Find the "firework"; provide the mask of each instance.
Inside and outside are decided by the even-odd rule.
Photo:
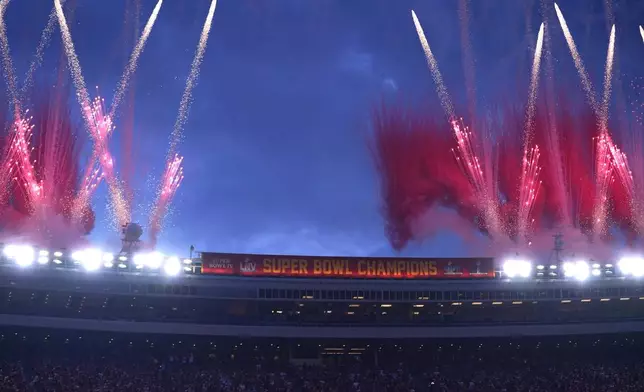
[[[642,214],[633,202],[637,197],[633,191],[642,187],[632,175],[628,159],[609,133],[608,124],[615,43],[615,25],[610,30],[604,81],[604,91],[598,104],[583,63],[560,9],[555,4],[555,10],[590,104],[590,110],[573,115],[567,101],[555,98],[554,85],[548,82],[548,99],[538,100],[537,93],[542,53],[545,42],[549,82],[553,78],[545,24],[541,25],[536,43],[527,102],[523,117],[515,107],[504,107],[497,122],[481,122],[471,117],[470,122],[477,125],[476,131],[465,125],[463,120],[457,118],[434,56],[416,15],[412,10],[412,17],[444,111],[450,122],[441,127],[440,115],[415,113],[386,107],[376,112],[373,118],[375,160],[380,177],[387,234],[394,248],[401,249],[409,241],[437,231],[429,226],[441,224],[424,218],[428,212],[438,207],[453,209],[467,222],[490,237],[496,243],[505,238],[512,239],[515,244],[529,246],[553,230],[565,230],[579,233],[578,238],[609,240],[608,228],[618,228],[629,234]],[[456,138],[449,142],[449,132]]]
[[[601,133],[592,111],[582,113],[576,118],[569,115],[563,102],[554,116],[557,128],[566,130],[559,142],[560,150],[548,156],[560,156],[561,162],[541,159],[543,153],[537,145],[549,137],[551,124],[546,104],[537,104],[533,126],[535,145],[524,155],[521,133],[523,118],[518,109],[506,108],[503,116],[494,127],[495,131],[492,155],[498,157],[495,165],[498,169],[496,188],[498,193],[496,198],[489,201],[500,214],[492,218],[497,219],[503,238],[515,239],[515,243],[523,243],[519,236],[523,219],[519,214],[522,202],[530,205],[526,221],[529,227],[526,235],[529,241],[562,225],[578,231],[592,239],[595,226],[593,220],[596,198],[596,178],[593,174],[597,142]],[[399,109],[384,108],[374,114],[374,153],[381,182],[387,233],[394,247],[400,249],[417,236],[414,227],[437,224],[441,222],[418,222],[427,210],[438,207],[454,209],[468,224],[498,240],[489,230],[488,215],[479,199],[480,194],[473,185],[460,154],[452,154],[459,149],[449,136],[453,130],[447,125],[441,126],[440,116],[407,112]],[[560,168],[572,201],[562,200],[555,177]],[[522,192],[521,186],[522,178],[541,179],[528,185],[534,191]],[[619,162],[613,162],[609,152],[609,165],[627,165],[624,152],[614,151],[622,157]],[[613,221],[616,215],[613,208],[606,213]],[[619,201],[614,207],[630,206]],[[475,175],[480,175],[480,169],[470,171]],[[606,148],[617,148],[611,145]]]
[[[109,116],[113,118],[127,88],[129,80],[134,73],[138,64],[138,60],[143,51],[161,8],[163,0],[158,0],[158,1],[143,30],[142,34],[132,52],[130,59],[120,80],[119,81],[114,97],[112,101],[112,105]]]
[[[430,70],[435,83],[437,92],[444,110],[449,120],[454,122],[457,118],[448,91],[445,85],[436,59],[425,36],[424,31],[414,10],[411,11],[413,21]]]
[[[83,185],[74,206],[74,217],[78,219],[82,218],[82,211],[86,210],[92,194],[102,179],[106,180],[111,197],[111,210],[114,215],[114,220],[120,227],[130,221],[130,212],[114,170],[114,162],[108,147],[109,138],[114,128],[112,119],[109,115],[105,114],[104,101],[98,96],[89,107],[85,108],[85,117],[89,120],[90,128],[94,142],[93,154],[82,181]]]
[[[575,65],[580,76],[586,96],[592,108],[596,113],[598,110],[594,90],[591,82],[584,65],[574,40],[561,11],[556,2],[554,5],[558,19],[562,28],[563,32]]]
[[[182,137],[183,127],[185,126],[192,101],[192,91],[197,83],[201,66],[207,45],[209,35],[217,3],[217,0],[212,0],[200,37],[183,94],[180,102],[178,114],[170,139],[170,145],[167,157],[168,161],[174,159],[175,151]]]
[[[108,186],[113,225],[116,230],[120,230],[123,226],[130,222],[131,215],[130,204],[121,184],[115,175],[113,159],[109,151],[108,143],[114,117],[117,109],[127,88],[130,79],[134,73],[139,59],[159,13],[163,0],[158,1],[134,49],[123,74],[118,84],[109,114],[105,114],[104,103],[100,97],[91,102],[87,90],[80,63],[76,54],[72,38],[62,8],[60,0],[54,0],[55,8],[60,27],[64,46],[73,80],[76,87],[78,99],[88,131],[94,143],[93,155],[88,164],[83,181],[83,187],[76,200],[73,209],[76,219],[80,218],[99,182],[105,177]]]
[[[4,143],[2,162],[6,163],[2,171],[10,174],[11,178],[2,205],[2,218],[0,222],[5,239],[19,237],[41,245],[71,245],[78,244],[83,235],[91,231],[94,224],[94,214],[90,206],[86,206],[77,223],[72,218],[72,203],[79,191],[78,172],[79,151],[76,144],[77,132],[65,103],[68,90],[61,87],[63,83],[58,83],[55,90],[38,89],[39,94],[34,100],[36,110],[32,117],[27,111],[14,122],[3,139]]]
[[[14,116],[17,120],[20,115],[20,104],[17,89],[17,82],[14,69],[8,40],[4,20],[5,13],[10,0],[0,0],[0,49],[2,57],[4,75],[9,95],[11,105],[14,110]]]
[[[597,199],[593,219],[595,235],[605,236],[608,223],[607,212],[609,208],[607,204],[609,199],[608,193],[614,169],[612,162],[620,160],[620,156],[610,156],[616,149],[612,148],[613,142],[611,137],[608,133],[608,121],[612,80],[612,75],[615,40],[615,25],[611,27],[604,77],[604,90],[601,104],[597,104],[595,92],[573,38],[561,11],[555,2],[555,10],[575,64],[582,82],[583,87],[591,107],[595,113],[601,133],[596,140],[596,157],[595,170],[597,190],[596,195]],[[624,176],[620,175],[620,179],[625,181]],[[629,182],[624,182],[625,187]]]
[[[526,238],[533,208],[541,183],[539,179],[540,168],[539,163],[540,154],[538,145],[533,147],[531,145],[533,138],[533,123],[535,108],[535,102],[537,97],[538,83],[543,43],[544,24],[541,24],[538,35],[533,62],[526,114],[524,134],[524,149],[522,163],[522,169],[519,192],[518,217],[518,235],[520,239]]]
[[[150,236],[153,246],[156,242],[157,236],[160,231],[163,220],[168,211],[168,208],[177,190],[183,179],[183,170],[182,165],[183,157],[176,155],[168,164],[163,174],[160,190],[156,200],[151,214],[149,224]]]
[[[642,38],[642,39],[644,43],[644,29],[640,24],[639,28],[640,34]]]
[[[35,72],[41,64],[43,59],[45,49],[47,48],[50,42],[53,31],[57,22],[56,8],[54,6],[49,16],[47,24],[41,35],[41,37],[33,59],[26,74],[21,91],[20,99],[27,99],[27,95],[33,84],[33,78]],[[65,0],[61,0],[61,4],[64,4]]]
[[[472,183],[478,195],[478,199],[482,204],[481,209],[486,216],[487,229],[496,237],[501,237],[501,224],[498,218],[499,212],[492,201],[495,196],[489,180],[489,173],[485,174],[479,155],[479,150],[472,138],[473,134],[467,126],[456,115],[447,89],[445,85],[436,59],[427,40],[422,27],[414,11],[412,10],[412,18],[429,67],[443,108],[451,124],[452,129],[457,142],[458,152],[458,159],[461,163],[462,168]],[[488,160],[486,167],[491,168],[492,166]]]
[[[158,233],[162,225],[163,220],[168,210],[168,207],[173,197],[183,178],[183,171],[182,166],[183,157],[176,155],[176,150],[181,140],[183,128],[187,120],[189,110],[192,100],[192,92],[197,83],[201,66],[207,45],[209,35],[217,3],[217,0],[212,0],[199,40],[194,58],[191,65],[190,71],[179,107],[178,115],[171,135],[166,166],[158,192],[156,200],[152,208],[150,219],[150,237],[152,243],[156,243]]]

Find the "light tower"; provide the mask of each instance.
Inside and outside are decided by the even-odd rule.
[[[119,254],[132,254],[140,250],[141,243],[140,239],[143,233],[143,231],[140,225],[135,223],[127,223],[122,226],[122,248]]]
[[[564,234],[558,233],[554,235],[553,234],[554,242],[553,253],[551,257],[551,261],[552,261],[554,255],[554,260],[557,264],[561,263],[562,259],[562,254],[564,250],[564,246],[563,235]]]

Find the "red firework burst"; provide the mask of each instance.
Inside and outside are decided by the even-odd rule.
[[[69,92],[67,88],[55,86],[52,90],[38,89],[38,95],[34,100],[33,118],[25,116],[13,122],[13,126],[8,127],[2,138],[2,148],[3,154],[0,160],[3,164],[1,176],[8,191],[3,195],[0,222],[6,237],[24,237],[39,244],[72,245],[93,229],[95,216],[90,206],[85,208],[80,226],[73,225],[71,219],[73,201],[79,189],[79,148],[77,136],[81,125],[73,122],[65,98]],[[16,122],[27,124],[20,127],[15,126]]]
[[[410,240],[419,239],[413,228],[426,211],[437,206],[452,208],[476,229],[491,234],[488,220],[491,215],[484,212],[486,204],[479,200],[481,193],[477,191],[477,183],[493,183],[494,192],[491,196],[503,237],[516,241],[521,219],[526,219],[528,240],[554,228],[574,228],[592,237],[597,175],[595,166],[598,141],[601,134],[595,116],[589,111],[574,111],[569,104],[560,103],[556,113],[548,113],[546,105],[540,102],[535,111],[532,141],[524,162],[523,115],[520,110],[504,110],[493,131],[468,131],[469,152],[480,169],[473,171],[463,165],[457,147],[462,142],[454,138],[454,130],[437,116],[410,112],[397,108],[383,108],[375,112],[373,118],[374,132],[373,151],[380,180],[387,235],[394,249],[402,249]],[[625,234],[634,235],[631,197],[621,181],[612,176],[610,181],[608,217],[612,227],[623,230]],[[521,194],[522,170],[532,170],[526,178],[531,178],[530,193]],[[527,217],[520,218],[521,204],[530,204]],[[609,149],[618,150],[612,139],[608,137]],[[616,158],[612,158],[609,165],[617,166]],[[473,173],[480,175],[481,179],[472,179]],[[424,230],[420,233],[435,232],[434,230]],[[440,222],[422,222],[429,225]]]

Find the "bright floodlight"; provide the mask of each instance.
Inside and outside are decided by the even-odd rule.
[[[165,261],[164,266],[164,271],[167,275],[171,276],[175,276],[179,274],[182,268],[182,266],[180,260],[176,257],[170,257]]]
[[[34,249],[30,246],[22,246],[18,248],[18,251],[14,257],[16,262],[20,266],[24,266],[24,267],[32,265],[34,261],[35,257],[35,253]]]
[[[513,278],[517,277],[522,278],[526,278],[530,277],[532,268],[532,264],[526,260],[516,259],[512,259],[504,262],[503,267],[503,271],[505,275],[509,278]]]
[[[103,257],[103,253],[98,249],[88,249],[83,251],[81,261],[82,266],[88,271],[95,271],[100,269],[102,263]]]
[[[35,251],[32,246],[24,245],[9,245],[5,247],[4,252],[7,258],[14,260],[16,264],[22,267],[27,267],[33,264],[35,260]]]
[[[637,256],[627,256],[619,260],[618,266],[623,275],[636,277],[640,277],[644,276],[644,258]]]
[[[84,255],[84,251],[74,251],[71,256],[72,260],[76,263],[82,263],[83,260],[85,256]]]
[[[146,262],[147,258],[147,254],[139,253],[138,253],[133,256],[132,260],[134,263],[136,268],[142,268]]]
[[[103,262],[103,266],[106,268],[112,268],[114,264],[113,263],[114,259],[114,255],[110,253],[104,253],[102,258]]]
[[[163,263],[165,256],[161,253],[157,251],[150,253],[146,255],[145,259],[145,263],[148,268],[155,269],[159,269]]]
[[[585,261],[580,260],[575,262],[565,262],[563,266],[564,272],[565,277],[572,278],[576,279],[580,281],[586,280],[590,275],[591,273],[589,264]]]

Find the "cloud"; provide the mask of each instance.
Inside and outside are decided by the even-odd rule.
[[[392,78],[385,78],[382,84],[384,90],[394,92],[398,91],[398,85],[394,79]]]
[[[369,76],[373,73],[373,55],[369,53],[355,50],[356,49],[349,49],[341,54],[339,61],[339,65],[340,69],[346,72],[351,72],[358,73]]]
[[[358,231],[324,230],[312,225],[290,225],[291,227],[278,228],[255,233],[249,238],[233,240],[230,249],[253,253],[272,253],[278,250],[281,254],[302,255],[316,255],[329,256],[340,255],[355,256],[372,254],[382,248],[386,243],[374,242]]]

